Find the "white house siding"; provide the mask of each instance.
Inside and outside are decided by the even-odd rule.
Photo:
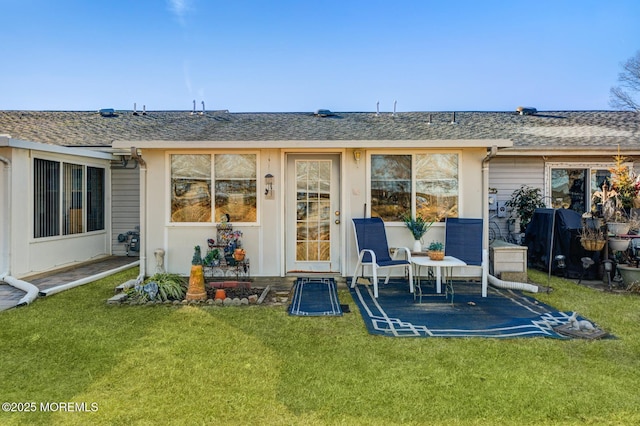
[[[243,232],[243,246],[251,263],[250,272],[252,276],[279,276],[283,251],[281,235],[282,213],[282,189],[283,185],[280,166],[281,158],[279,150],[246,150],[238,151],[226,150],[222,151],[210,150],[143,150],[142,155],[146,164],[146,203],[147,231],[144,237],[147,274],[153,274],[156,269],[154,251],[162,248],[165,252],[165,267],[168,272],[188,275],[195,246],[200,245],[204,255],[206,251],[208,238],[216,239],[216,228],[214,223],[171,223],[169,219],[169,193],[170,167],[168,157],[169,153],[196,153],[241,152],[258,154],[257,187],[257,199],[259,215],[257,223],[233,224],[234,228]],[[266,200],[264,196],[264,176],[268,171],[275,176],[274,199]]]
[[[118,234],[125,234],[140,225],[140,169],[133,160],[128,162],[126,169],[119,166],[113,166],[111,171],[112,175],[111,185],[112,197],[112,229],[111,236],[112,254],[120,256],[126,255],[126,248],[125,244],[118,241]],[[132,252],[133,256],[139,254]]]
[[[489,187],[497,190],[496,198],[498,202],[507,202],[511,197],[512,193],[523,185],[541,189],[544,194],[544,173],[545,163],[542,157],[501,157],[499,156],[491,160],[489,168]],[[490,221],[495,223],[500,229],[501,235],[505,237],[509,234],[507,219],[511,213],[508,209],[506,218],[500,218],[496,217],[496,211],[490,211]]]
[[[165,268],[170,273],[189,274],[194,245],[200,245],[205,252],[207,238],[216,238],[216,226],[212,223],[170,223],[169,218],[169,184],[170,177],[169,154],[179,153],[253,152],[258,154],[257,188],[258,200],[258,221],[254,224],[234,224],[234,228],[243,231],[243,245],[251,262],[251,276],[280,276],[285,274],[284,267],[284,204],[283,191],[285,187],[284,177],[287,153],[337,153],[341,155],[341,237],[341,274],[347,276],[353,273],[357,259],[351,218],[365,215],[365,203],[369,209],[367,190],[369,177],[368,158],[373,153],[392,153],[415,152],[407,149],[369,150],[362,148],[362,160],[357,164],[353,158],[353,149],[254,149],[238,150],[188,149],[184,150],[164,149],[139,149],[146,164],[141,182],[146,182],[146,188],[140,191],[146,193],[146,233],[143,237],[145,247],[143,256],[148,276],[156,270],[154,251],[162,248],[165,252]],[[460,217],[482,217],[483,193],[481,174],[482,161],[486,154],[486,148],[448,149],[460,153],[459,176],[460,199],[459,207]],[[411,235],[402,223],[388,225],[387,232],[390,246],[411,246],[413,242]],[[264,199],[264,176],[267,172],[274,175],[274,199]],[[444,236],[444,224],[436,224],[425,237],[425,241],[438,240],[442,241]]]

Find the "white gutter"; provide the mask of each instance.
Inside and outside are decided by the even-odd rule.
[[[47,296],[82,285],[95,281],[125,270],[131,268],[140,264],[140,261],[134,261],[134,262],[106,271],[87,277],[65,284],[49,288],[45,290],[39,291],[39,296]]]
[[[6,186],[2,199],[5,211],[3,224],[1,225],[5,228],[3,233],[4,237],[1,242],[2,258],[0,261],[3,269],[7,268],[5,272],[0,273],[0,280],[26,293],[17,303],[18,306],[30,303],[38,297],[38,288],[34,285],[11,276],[10,271],[11,260],[10,247],[12,239],[11,236],[11,198],[11,179],[12,175],[11,170],[11,162],[7,157],[0,156],[0,160],[4,165],[4,170]]]
[[[146,194],[147,182],[147,167],[146,163],[138,153],[136,147],[131,147],[131,158],[135,160],[140,166],[140,233],[140,264],[139,275],[136,280],[138,284],[142,283],[146,275],[146,238],[147,234],[146,227],[146,214],[147,198]]]

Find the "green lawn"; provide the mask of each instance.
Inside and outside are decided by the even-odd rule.
[[[337,318],[304,318],[287,316],[285,307],[106,306],[115,285],[135,276],[135,269],[87,285],[36,301],[32,305],[0,313],[0,393],[2,402],[35,403],[37,412],[0,413],[0,424],[273,424],[284,425],[503,424],[507,425],[574,424],[640,424],[640,296],[602,293],[558,279],[551,281],[555,291],[537,297],[561,310],[576,310],[617,336],[617,340],[489,339],[389,338],[369,335],[347,290],[339,292],[342,303],[349,303],[354,312]],[[68,412],[61,404],[83,404],[90,412]],[[546,285],[546,274],[530,270],[530,278]],[[50,411],[40,409],[48,402]]]

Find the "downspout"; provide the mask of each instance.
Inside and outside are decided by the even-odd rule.
[[[496,145],[493,145],[490,150],[482,161],[482,174],[483,210],[482,215],[484,219],[483,222],[483,249],[488,249],[489,235],[488,237],[489,225],[489,204],[488,200],[489,190],[489,161],[496,156],[498,149]]]
[[[487,297],[488,278],[489,260],[489,240],[488,235],[489,229],[489,205],[488,201],[489,175],[489,161],[496,156],[498,149],[496,145],[493,145],[490,149],[486,156],[482,161],[482,194],[483,198],[482,205],[483,228],[482,259],[482,297]]]
[[[141,198],[140,209],[140,259],[139,274],[136,281],[139,284],[143,282],[146,275],[146,238],[147,234],[146,227],[146,210],[147,202],[146,198],[147,176],[147,166],[145,161],[138,153],[136,147],[131,147],[131,157],[140,167],[140,200]]]
[[[35,285],[15,278],[10,275],[11,258],[10,247],[12,239],[11,236],[11,207],[12,203],[11,188],[11,164],[10,160],[4,157],[0,156],[0,160],[4,165],[4,170],[6,186],[3,200],[3,205],[5,209],[5,218],[4,222],[1,226],[5,227],[4,237],[1,242],[2,246],[2,258],[0,261],[4,271],[0,274],[0,280],[26,293],[17,303],[18,306],[24,305],[30,303],[37,298],[39,289]]]

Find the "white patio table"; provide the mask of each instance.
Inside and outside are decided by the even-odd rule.
[[[452,256],[445,256],[443,260],[433,260],[426,256],[411,256],[411,261],[414,268],[414,279],[418,288],[420,293],[420,297],[422,296],[421,283],[421,268],[426,267],[435,268],[436,272],[436,293],[442,293],[442,269],[445,268],[445,284],[449,284],[447,280],[451,278],[451,270],[453,267],[466,266],[467,264],[463,261]]]

